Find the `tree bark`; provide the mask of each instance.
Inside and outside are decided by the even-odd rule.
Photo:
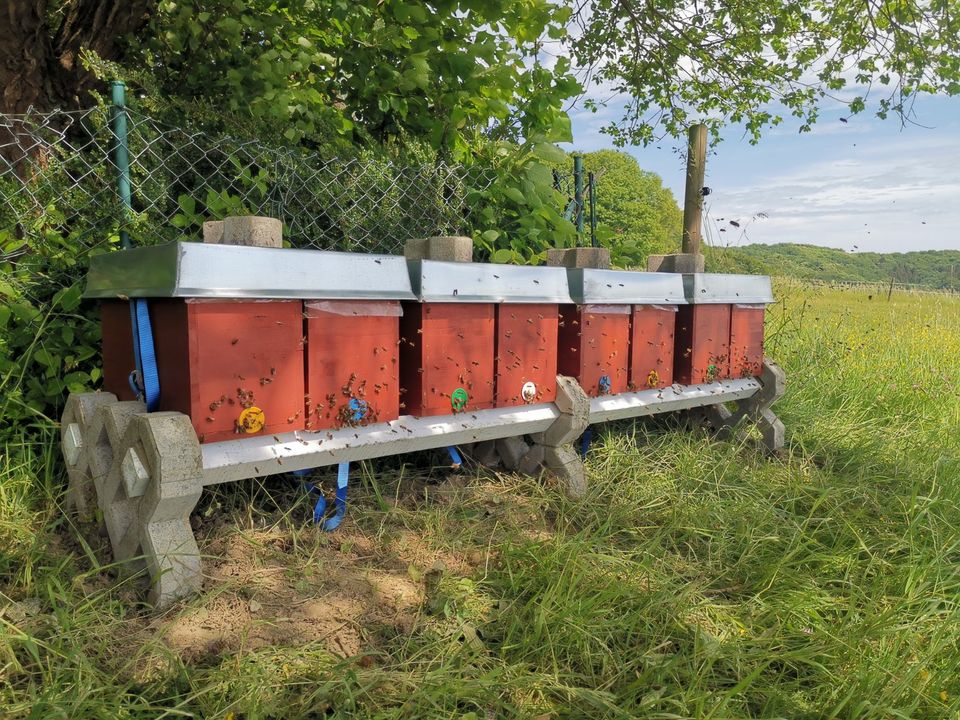
[[[19,114],[32,107],[39,110],[75,109],[83,105],[88,91],[94,87],[95,77],[81,66],[80,51],[87,48],[106,60],[120,60],[123,37],[142,28],[156,5],[156,0],[73,0],[60,4],[55,14],[50,12],[47,0],[0,0],[0,69],[0,113]]]

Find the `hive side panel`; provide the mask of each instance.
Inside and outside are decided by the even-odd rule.
[[[400,385],[399,392],[401,413],[417,416],[423,415],[423,402],[422,353],[423,305],[416,302],[402,302],[403,315],[400,319],[399,356],[400,374]]]
[[[420,339],[422,343],[421,415],[449,415],[454,412],[491,408],[494,401],[494,308],[492,304],[440,303],[424,303]]]
[[[183,299],[164,298],[151,300],[149,304],[156,352],[160,391],[159,409],[163,411],[175,411],[190,415],[199,437],[203,431],[201,422],[205,416],[196,408],[191,381],[192,369],[190,363],[190,331],[187,305]]]
[[[668,386],[673,383],[674,347],[677,313],[676,306],[636,305],[633,309],[631,333],[631,344],[629,378],[629,387],[634,390],[641,390]]]
[[[578,306],[570,304],[559,305],[558,339],[557,346],[557,358],[558,374],[574,377],[579,381],[582,374],[582,367],[580,345],[581,310]]]
[[[304,428],[304,377],[303,310],[301,301],[196,301],[187,303],[189,330],[192,410],[191,417],[199,434],[205,442],[229,439],[238,436],[287,432]]]
[[[495,388],[495,403],[496,407],[515,406],[535,402],[553,402],[556,397],[558,322],[558,307],[551,304],[503,304],[496,307]],[[524,387],[528,390],[528,396],[524,396]]]
[[[731,310],[730,359],[730,375],[735,378],[758,377],[762,370],[763,356],[765,305],[734,305]]]
[[[363,425],[397,419],[399,412],[399,364],[398,360],[399,314],[378,314],[384,308],[399,308],[399,302],[373,301],[328,301],[323,304],[334,309],[339,305],[338,312],[321,310],[308,304],[305,312],[307,325],[306,368],[306,428],[315,430]]]
[[[101,347],[103,382],[103,390],[114,394],[121,400],[127,401],[136,399],[129,385],[128,378],[135,365],[129,304],[125,301],[117,300],[106,300],[100,303],[101,329]]]

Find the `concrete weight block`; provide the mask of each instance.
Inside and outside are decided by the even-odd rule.
[[[256,216],[232,216],[224,219],[221,244],[278,248],[282,248],[282,222],[276,218]]]

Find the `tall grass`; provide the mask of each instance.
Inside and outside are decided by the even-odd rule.
[[[190,604],[156,618],[139,606],[131,581],[116,580],[95,531],[75,527],[56,510],[61,479],[54,468],[51,437],[6,447],[0,469],[0,589],[7,607],[0,619],[0,712],[12,717],[191,717],[278,718],[365,717],[940,718],[960,712],[960,439],[960,301],[946,296],[893,294],[894,300],[782,282],[768,323],[769,351],[788,371],[789,392],[776,408],[788,426],[789,450],[772,460],[745,441],[723,442],[658,421],[605,427],[588,460],[590,495],[580,503],[567,502],[547,483],[479,470],[433,485],[420,469],[393,461],[358,473],[347,525],[332,537],[304,524],[308,504],[283,478],[210,493],[201,506],[203,548],[212,552],[232,538],[240,540],[258,569],[280,571],[281,585],[266,590],[227,580]],[[289,592],[291,614],[300,597],[333,603],[351,570],[351,583],[393,572],[421,592],[405,625],[375,612],[355,621],[362,644],[360,655],[344,659],[320,636],[256,645],[244,634],[235,643],[186,654],[169,643],[169,631],[194,615]],[[271,609],[259,622],[268,629],[281,626],[287,613]]]

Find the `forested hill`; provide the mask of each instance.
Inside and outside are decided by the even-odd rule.
[[[785,244],[767,245],[757,244],[731,248],[710,248],[707,252],[708,270],[719,271],[761,273],[805,279],[817,279],[829,281],[855,281],[884,282],[894,278],[896,282],[939,288],[960,289],[960,251],[953,250],[898,253],[848,252],[836,249],[800,244]]]

